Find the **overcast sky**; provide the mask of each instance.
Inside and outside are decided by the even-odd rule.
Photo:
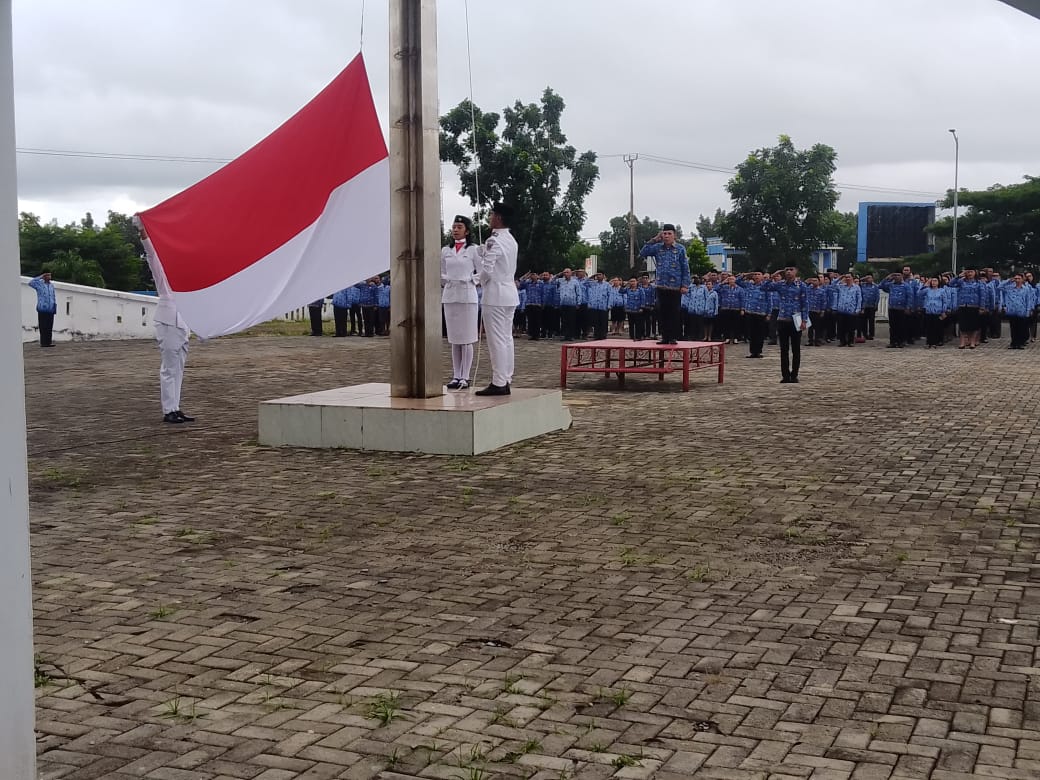
[[[800,148],[821,141],[837,149],[842,210],[854,210],[860,200],[932,201],[953,185],[954,145],[947,128],[957,128],[960,141],[960,185],[969,189],[1018,182],[1024,174],[1040,175],[1040,21],[994,0],[521,0],[469,0],[474,100],[481,109],[498,112],[518,99],[532,103],[549,85],[566,100],[562,128],[575,148],[600,154],[601,177],[588,201],[584,237],[594,237],[628,207],[629,176],[620,154],[639,153],[727,169],[786,132]],[[245,151],[307,102],[353,58],[361,42],[362,0],[14,0],[14,36],[20,208],[65,223],[91,211],[100,222],[108,209],[133,213],[178,192],[219,167],[219,162],[154,161],[28,153],[33,150],[227,160]],[[636,213],[693,228],[697,215],[728,207],[727,174],[640,159],[635,165]],[[442,113],[469,95],[465,0],[438,2],[440,100]],[[367,0],[363,48],[380,114],[386,128],[388,69],[386,0]],[[446,217],[466,208],[451,170],[444,169],[442,201]]]

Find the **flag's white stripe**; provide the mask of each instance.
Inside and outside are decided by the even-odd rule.
[[[175,304],[190,329],[204,339],[234,333],[268,320],[389,269],[389,160],[385,158],[334,190],[317,220],[276,250],[228,279],[202,290],[173,293]],[[257,225],[256,230],[263,230],[265,225]]]

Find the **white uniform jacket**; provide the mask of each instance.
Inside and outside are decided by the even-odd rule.
[[[485,244],[479,276],[483,291],[482,303],[486,306],[518,306],[519,296],[514,279],[517,265],[518,245],[508,228],[494,230]]]
[[[442,248],[441,261],[442,303],[459,303],[474,304],[479,303],[476,288],[481,259],[480,247],[474,244],[464,246],[460,251],[456,251],[453,245]]]

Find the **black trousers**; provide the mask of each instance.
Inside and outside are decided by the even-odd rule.
[[[779,312],[777,309],[773,309],[769,315],[767,327],[768,339],[771,344],[777,344],[777,325]]]
[[[702,340],[709,341],[718,340],[719,338],[717,333],[716,324],[717,317],[703,317],[702,319],[703,327]]]
[[[594,338],[598,340],[606,339],[609,325],[609,310],[598,310],[588,309],[588,315],[591,322]]]
[[[348,319],[350,311],[349,308],[334,306],[333,311],[335,327],[335,335],[338,337],[344,337],[348,335]]]
[[[528,337],[532,340],[537,340],[541,338],[543,323],[543,307],[539,304],[528,304],[525,309],[527,320],[527,331]]]
[[[627,313],[629,332],[630,337],[634,340],[642,340],[644,337],[644,325],[645,319],[643,311],[628,311]]]
[[[703,340],[703,317],[687,311],[684,315],[684,340],[693,341],[699,341]]]
[[[1008,319],[1011,336],[1011,346],[1015,347],[1020,346],[1025,346],[1029,338],[1029,317],[1013,317],[1009,316]]]
[[[547,306],[543,304],[542,319],[542,337],[547,338],[552,338],[556,336],[560,329],[560,312],[558,308],[554,306]]]
[[[997,339],[1002,338],[1002,316],[999,310],[990,312],[989,319],[989,338]]]
[[[564,306],[560,308],[561,332],[561,337],[565,340],[575,340],[580,337],[577,331],[578,315],[578,311],[577,307],[571,306]]]
[[[364,336],[369,337],[374,336],[377,323],[377,306],[362,306],[362,312],[364,324]]]
[[[745,314],[744,321],[745,328],[749,342],[749,354],[752,356],[761,356],[768,329],[768,320],[767,315],[751,314]]]
[[[363,329],[363,325],[362,312],[360,304],[352,304],[349,310],[350,334],[360,334]]]
[[[52,343],[53,324],[55,315],[53,312],[38,312],[38,326],[41,346],[50,346]]]
[[[810,345],[817,345],[823,343],[825,336],[825,330],[826,314],[822,311],[810,312],[810,326],[807,332],[807,343]]]
[[[890,346],[901,346],[905,344],[906,338],[905,330],[906,322],[906,318],[905,311],[901,309],[890,309],[888,313],[889,318],[890,342]]]
[[[842,346],[854,344],[856,324],[859,315],[853,314],[837,313],[837,333],[839,342]]]
[[[677,289],[657,288],[661,341],[678,341],[681,335],[681,292]]]
[[[579,305],[577,313],[576,327],[580,338],[586,338],[590,327],[592,323],[592,314],[587,305]]]
[[[943,342],[943,332],[946,324],[939,314],[925,314],[925,321],[926,343],[929,346],[941,346]]]
[[[385,336],[389,335],[389,328],[391,312],[390,308],[381,307],[377,309],[378,325],[378,329],[379,335]]]
[[[737,340],[742,338],[740,323],[740,312],[736,309],[720,309],[718,317],[722,331],[721,336],[725,339],[730,339]]]
[[[876,307],[864,307],[861,321],[862,323],[859,335],[871,340],[875,337],[875,329]]]
[[[308,306],[308,311],[310,320],[311,334],[313,336],[319,336],[323,335],[322,307],[316,307]]]
[[[787,379],[797,378],[800,366],[801,331],[796,330],[791,320],[778,320],[777,330],[780,349],[781,370],[782,378]]]
[[[1035,308],[1028,318],[1028,327],[1030,338],[1035,339],[1037,337],[1038,327],[1038,322],[1040,318]]]

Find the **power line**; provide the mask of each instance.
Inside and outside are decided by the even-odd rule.
[[[69,157],[93,159],[106,159],[142,161],[179,162],[219,164],[231,163],[231,159],[209,157],[162,155],[154,155],[108,152],[104,152],[19,147],[15,150],[19,154],[42,156]]]
[[[231,162],[231,158],[223,158],[192,156],[138,154],[128,153],[18,147],[15,152],[25,155],[91,159],[212,164],[225,164]],[[658,164],[716,173],[735,174],[736,168],[715,165],[644,153],[638,153],[638,157]],[[901,188],[839,182],[835,182],[835,186],[841,190],[883,193],[925,197],[932,199],[944,197],[946,193]],[[620,154],[599,154],[599,158],[625,158],[632,155]]]
[[[932,199],[943,197],[946,193],[940,193],[902,188],[886,187],[838,182],[834,182],[837,189],[846,190],[886,193],[927,197]],[[736,173],[736,169],[734,168],[682,160],[655,155],[642,153],[641,157],[653,162],[661,164],[719,173],[732,174]],[[617,155],[602,155],[612,157]]]

